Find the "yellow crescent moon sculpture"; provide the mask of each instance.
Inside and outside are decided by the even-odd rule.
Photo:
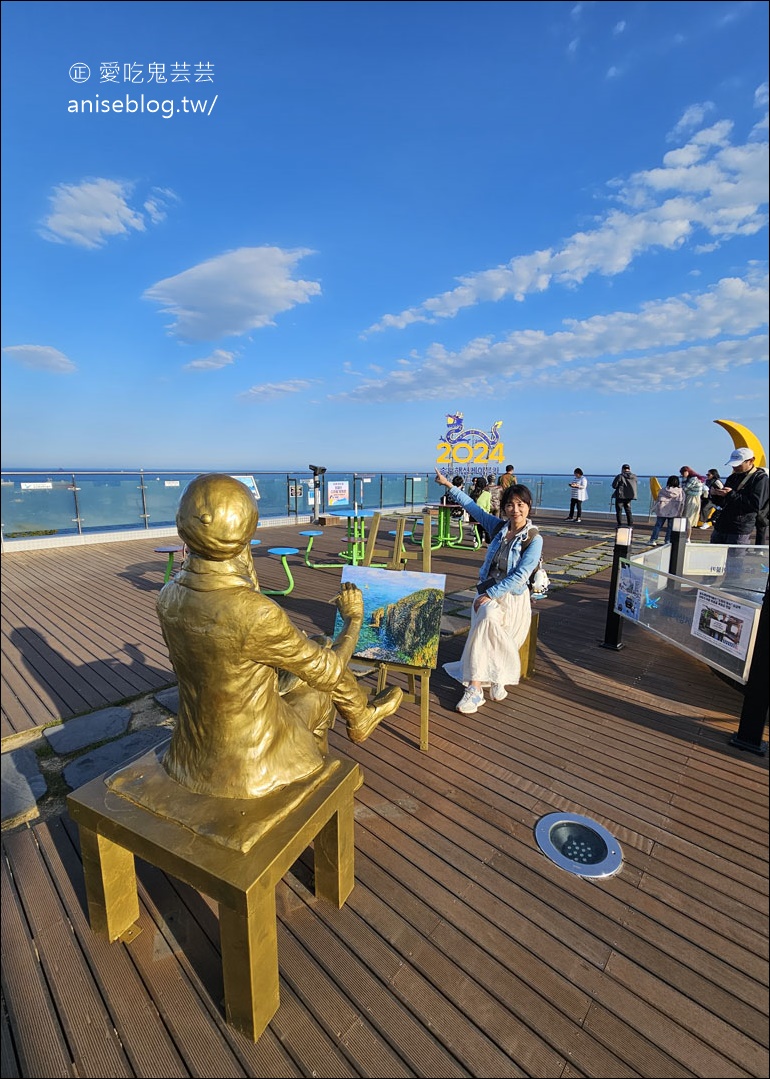
[[[731,420],[718,419],[713,421],[720,425],[730,434],[735,448],[747,447],[753,451],[756,467],[767,468],[767,461],[765,452],[759,439],[746,427]]]
[[[661,485],[656,477],[650,477],[649,482],[651,495],[653,500],[657,499],[661,489]]]

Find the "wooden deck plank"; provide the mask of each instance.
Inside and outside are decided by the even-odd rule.
[[[24,679],[17,668],[8,663],[3,665],[2,683],[2,710],[4,723],[8,726],[8,735],[36,727],[40,727],[59,720],[59,710],[47,694],[43,692],[40,683],[31,684]],[[4,730],[3,737],[7,736]]]
[[[109,1015],[105,1011],[100,994],[72,932],[71,924],[40,858],[32,831],[22,831],[8,837],[6,848],[13,856],[15,882],[33,933],[42,968],[65,1033],[77,1075],[94,1077],[113,1076],[133,1076],[133,1070],[116,1034]]]
[[[712,984],[692,977],[682,985],[682,991],[696,996],[700,985],[701,996],[717,995],[716,1010],[727,1010],[738,1025],[747,1025],[757,1034],[757,1021],[761,1019],[761,1010],[758,1015],[738,1004],[735,998],[744,994],[761,1009],[763,997],[762,986],[753,987],[743,974],[734,972],[720,959],[710,974]],[[641,947],[650,953],[648,942],[662,936],[658,961],[658,969],[667,967],[670,949],[677,947],[686,955],[687,949],[676,935],[657,927],[655,922],[644,920],[637,940],[628,937],[626,944],[632,954]],[[473,871],[462,863],[462,856],[458,851],[442,853],[441,847],[452,830],[452,821],[444,820],[439,822],[434,837],[421,840],[427,850],[436,851],[446,862],[470,875]],[[424,851],[420,856],[412,853],[412,861],[424,864],[427,856]],[[633,926],[634,916],[630,909],[624,922],[627,927]],[[493,861],[495,867],[503,863],[503,855],[495,855]],[[612,922],[606,932],[617,934],[616,922]],[[495,895],[500,893],[500,885],[488,885]],[[418,816],[412,810],[407,823],[415,822]],[[509,871],[509,876],[514,880],[518,873],[518,867]],[[372,771],[370,767],[367,789],[372,789]],[[600,929],[596,924],[593,935],[599,940]],[[417,824],[409,831],[420,835]],[[583,910],[581,917],[583,923],[588,915]],[[542,948],[538,948],[538,957],[543,957]],[[478,852],[476,856],[481,858],[483,852]],[[435,873],[441,872],[437,867]]]
[[[458,1074],[458,1064],[471,1074],[514,1076],[525,1074],[474,1020],[473,1014],[458,1006],[451,998],[455,993],[456,985],[449,990],[432,976],[430,969],[422,969],[413,952],[423,940],[420,931],[412,932],[408,924],[408,914],[400,910],[395,918],[397,929],[391,933],[387,922],[391,912],[386,898],[373,895],[369,886],[356,888],[348,901],[351,907],[344,918],[332,909],[319,905],[316,912],[351,946],[360,941],[363,953],[356,952],[356,957],[377,964],[377,970],[387,969],[392,969],[388,985],[405,1007],[425,1022],[427,1017],[432,1033],[439,1033],[447,1056],[433,1054],[434,1065],[427,1071],[428,1059],[423,1059],[424,1070],[415,1074],[443,1075],[447,1060],[456,1059],[450,1074]],[[362,925],[351,924],[350,915],[353,911],[361,916]],[[368,865],[361,870],[361,877],[368,882]],[[461,974],[454,965],[453,980],[456,984]],[[391,880],[387,892],[391,893],[395,883]]]
[[[119,667],[102,659],[94,659],[93,643],[84,635],[77,635],[70,626],[67,632],[54,635],[46,632],[46,612],[27,606],[22,617],[12,604],[5,604],[5,613],[10,618],[26,617],[27,623],[24,628],[13,631],[16,646],[24,661],[29,658],[31,648],[41,653],[44,647],[51,650],[67,668],[74,668],[75,675],[90,687],[96,701],[113,698],[121,699],[149,691],[152,687],[150,683],[137,678],[128,666]]]
[[[159,931],[214,1017],[221,1036],[248,1074],[286,1076],[307,1074],[286,1051],[283,1043],[295,1040],[276,1034],[283,1024],[286,1030],[304,1031],[298,1043],[313,1046],[311,1070],[316,1069],[320,1075],[343,1076],[356,1074],[330,1038],[302,1005],[288,984],[281,983],[281,1007],[256,1045],[228,1027],[224,1020],[222,1003],[224,995],[216,904],[182,883],[174,880],[151,865],[139,861],[139,874],[150,908],[154,911]]]
[[[28,1077],[74,1076],[71,1058],[41,964],[41,958],[27,924],[27,920],[18,892],[12,883],[5,857],[0,865],[2,881],[3,955],[1,970],[3,1000],[13,1037],[13,1052],[8,1045],[8,1052],[18,1059],[21,1074]]]
[[[64,714],[76,714],[97,708],[104,699],[83,681],[76,668],[69,664],[33,629],[24,629],[8,633],[12,641],[5,654],[18,670],[23,670],[31,682],[40,683],[54,704],[56,710]],[[4,619],[0,619],[4,629],[8,628]]]
[[[45,587],[39,580],[36,590],[17,599],[18,617],[23,626],[27,610],[34,612],[36,602],[41,602],[43,610],[48,612],[50,630],[64,636],[73,625],[86,628],[93,640],[95,655],[111,655],[124,649],[127,642],[135,650],[139,645],[148,655],[148,663],[167,663],[167,656],[160,629],[154,614],[154,591],[151,596],[130,591],[125,595],[113,590],[114,576],[100,583],[109,586],[109,595],[98,581],[88,582],[84,587],[65,590]]]
[[[153,688],[151,682],[136,669],[123,660],[118,664],[113,659],[122,649],[119,643],[94,629],[94,624],[86,617],[70,616],[65,630],[61,630],[55,635],[49,635],[47,639],[70,662],[108,682],[107,695],[112,696],[117,693],[125,697],[147,692]],[[6,609],[9,617],[14,617],[19,624],[26,617],[28,626],[34,626],[43,633],[49,630],[52,611],[55,606],[47,596],[46,602],[28,603],[23,606],[7,604]],[[105,656],[111,659],[94,659],[93,656]]]
[[[131,960],[125,947],[118,943],[112,944],[91,931],[86,913],[87,907],[84,878],[78,850],[74,846],[60,818],[35,831],[35,835],[48,869],[70,921],[74,934],[104,999],[110,1002],[111,1017],[121,1043],[131,1063],[134,1074],[155,1074],[158,1078],[187,1076],[187,1069],[162,1022],[144,983]]]
[[[367,1001],[372,1000],[371,979],[346,969],[357,960],[338,947],[336,954],[337,961],[330,964],[327,959],[329,944],[317,917],[305,904],[300,904],[284,922],[279,938],[279,955],[284,977],[289,983],[297,997],[327,1031],[336,1032],[342,1047],[362,1063],[369,1074],[391,1076],[396,1079],[421,1073],[407,1066],[402,1055],[383,1034],[391,1007],[386,993],[377,1001],[378,1007],[371,1009]],[[339,986],[337,977],[356,992],[351,1000]],[[408,1026],[403,1026],[396,1041],[408,1032]],[[312,940],[312,949],[303,946],[306,939]],[[307,937],[302,932],[306,926],[309,931]]]
[[[767,937],[762,938],[758,932],[742,934],[744,938],[732,945],[730,939],[736,936],[734,918],[718,918],[713,909],[703,905],[703,895],[699,896],[699,902],[690,904],[696,909],[687,918],[680,916],[677,904],[656,903],[650,898],[633,894],[637,904],[642,901],[644,908],[657,913],[657,920],[663,923],[681,922],[681,936],[689,931],[702,947],[712,941],[712,950],[759,980],[767,978],[766,958],[767,950]],[[452,813],[452,823],[463,826],[479,838],[484,838],[498,851],[509,853],[529,848],[514,845],[509,837],[510,821],[504,810],[496,812],[492,798],[486,805],[474,800],[468,809],[454,798],[445,811]],[[431,778],[418,771],[411,773],[409,760],[403,756],[387,762],[385,753],[380,749],[376,766],[379,773],[386,774],[393,781],[409,779],[406,789],[425,798],[432,789]],[[512,904],[519,912],[524,910],[525,898],[522,894]],[[439,819],[437,827],[443,830],[447,828],[447,823]],[[530,832],[529,827],[522,833],[525,840],[529,838]],[[639,888],[641,879],[637,879],[634,887]],[[676,891],[677,900],[682,897],[682,892]],[[367,761],[367,775],[372,770]],[[537,954],[543,955],[541,944]],[[539,895],[533,902],[542,902]],[[705,918],[705,923],[700,923],[699,918]]]
[[[0,1074],[6,1079],[18,1079],[21,1073],[13,1044],[11,1028],[7,1015],[4,996],[0,1002]]]

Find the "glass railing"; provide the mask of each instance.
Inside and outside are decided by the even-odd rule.
[[[180,495],[198,472],[137,471],[95,472],[2,471],[0,500],[3,542],[45,536],[63,536],[173,527]],[[315,488],[312,475],[244,470],[232,474],[253,476],[259,495],[260,518],[263,523],[287,519],[299,521],[337,510],[358,509],[416,509],[440,499],[434,472],[387,473],[325,472]],[[566,512],[570,504],[570,475],[521,475],[517,479],[531,488],[535,508]],[[607,513],[611,510],[611,476],[589,478],[588,499],[582,506],[585,518],[596,512]],[[640,477],[636,512],[643,517],[649,514],[652,501],[647,477]]]
[[[656,548],[639,554],[630,559],[620,559],[614,610],[618,615],[650,630],[677,647],[742,683],[746,682],[753,652],[762,600],[768,583],[768,546],[731,546],[715,544],[688,545],[681,577],[669,573],[667,567],[669,548]]]

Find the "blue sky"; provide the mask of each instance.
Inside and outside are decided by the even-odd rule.
[[[25,3],[3,3],[2,467],[295,469],[311,462],[357,471],[431,469],[448,414],[463,411],[465,426],[487,431],[500,419],[505,458],[521,472],[615,472],[627,460],[641,474],[723,466],[733,445],[718,417],[744,424],[768,447],[768,344],[768,7],[765,3],[207,2]]]

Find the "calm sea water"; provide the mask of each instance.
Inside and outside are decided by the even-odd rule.
[[[199,472],[62,471],[58,470],[3,471],[0,495],[3,535],[8,539],[37,533],[68,534],[173,526],[179,499],[186,486]],[[420,473],[379,473],[327,472],[324,479],[322,510],[351,508],[378,509],[409,507],[418,510],[425,504],[438,502],[440,493],[432,470]],[[245,470],[231,474],[253,476],[257,485],[261,520],[317,516],[312,478],[300,470],[295,474]],[[571,475],[545,475],[519,474],[518,480],[531,488],[534,506],[552,510],[569,509]],[[589,476],[588,499],[584,506],[584,513],[610,510],[611,476]],[[638,512],[646,515],[651,504],[648,477],[639,476]]]

